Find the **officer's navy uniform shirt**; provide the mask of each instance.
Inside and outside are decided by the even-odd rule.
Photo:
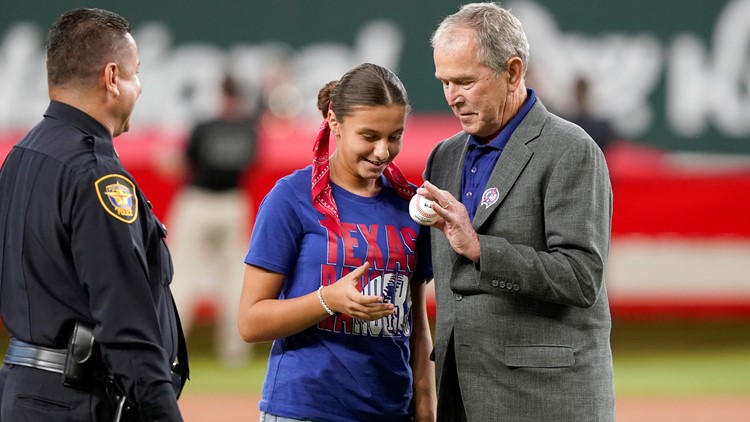
[[[527,98],[517,114],[505,125],[498,135],[489,142],[485,144],[480,143],[474,135],[469,135],[468,150],[463,169],[462,188],[462,195],[461,200],[465,207],[472,222],[479,207],[486,185],[503,150],[509,141],[511,136],[536,101],[534,89],[527,89]]]
[[[35,345],[64,349],[77,319],[92,326],[104,360],[131,402],[154,420],[180,420],[171,381],[170,364],[175,361],[178,345],[177,325],[169,285],[172,275],[171,260],[164,240],[166,232],[153,214],[143,194],[123,167],[114,149],[111,135],[100,123],[76,108],[53,101],[41,121],[10,152],[0,172],[0,296],[0,311],[11,336]]]

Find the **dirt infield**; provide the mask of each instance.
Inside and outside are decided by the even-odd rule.
[[[626,397],[617,399],[617,422],[717,422],[747,422],[750,418],[750,397],[727,397],[705,398],[684,397],[674,398],[646,398]],[[179,402],[186,422],[258,421],[259,417],[257,407],[258,395],[228,395],[186,394]]]
[[[618,422],[649,422],[653,421],[696,422],[742,422],[750,421],[750,397],[717,397],[711,398],[689,397],[681,397],[677,398],[618,398],[617,411]]]
[[[202,394],[186,394],[180,398],[179,403],[185,422],[214,422],[237,421],[249,421],[254,422],[259,420],[258,401],[260,397],[256,395],[224,395]]]

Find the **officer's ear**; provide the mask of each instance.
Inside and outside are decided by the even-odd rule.
[[[118,84],[119,76],[119,68],[117,64],[113,62],[110,62],[105,65],[104,70],[104,84],[107,91],[109,93],[116,97],[120,96]]]

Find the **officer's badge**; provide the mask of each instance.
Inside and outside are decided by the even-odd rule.
[[[97,194],[101,204],[107,212],[119,220],[129,224],[135,221],[137,217],[138,205],[136,191],[134,183],[124,176],[116,174],[111,174],[98,179],[95,183]]]

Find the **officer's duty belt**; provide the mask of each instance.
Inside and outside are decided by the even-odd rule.
[[[63,374],[64,371],[67,353],[67,349],[52,349],[23,342],[11,337],[4,360],[5,364],[24,366],[48,371]]]

